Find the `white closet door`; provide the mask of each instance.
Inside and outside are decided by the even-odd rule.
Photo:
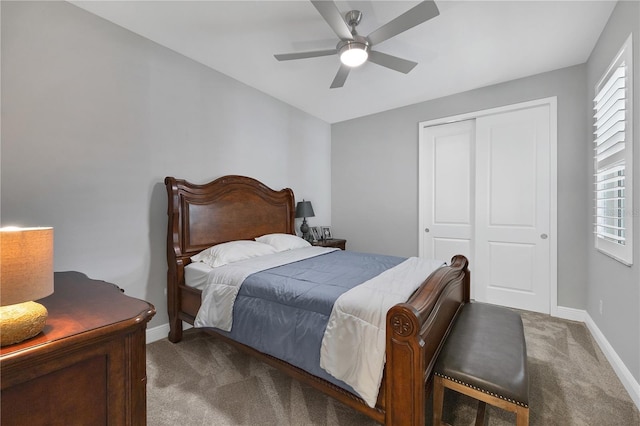
[[[422,229],[421,252],[422,257],[449,261],[455,254],[464,254],[469,260],[472,268],[475,263],[473,259],[473,229],[474,211],[473,200],[474,188],[473,184],[474,168],[474,120],[470,120],[448,124],[423,128],[421,147],[421,192],[420,199],[425,205],[421,206],[421,225]]]
[[[548,235],[550,231],[550,151],[549,105],[480,117],[476,121],[476,188],[474,294],[476,300],[549,314],[550,308],[549,292],[550,282],[550,248]]]

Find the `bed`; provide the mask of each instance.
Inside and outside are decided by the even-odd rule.
[[[469,274],[467,258],[456,255],[448,265],[437,269],[426,278],[406,301],[392,306],[386,314],[386,328],[384,373],[375,405],[371,406],[357,395],[337,385],[282,360],[235,341],[226,334],[215,329],[205,329],[211,334],[312,386],[382,424],[389,425],[424,425],[426,400],[428,396],[435,361],[455,318],[463,305],[469,301]],[[182,321],[194,324],[201,304],[202,290],[185,285],[185,268],[191,261],[191,257],[214,245],[232,241],[251,240],[267,234],[295,234],[295,199],[292,189],[273,190],[255,179],[242,176],[228,175],[202,185],[171,177],[165,179],[168,201],[167,259],[168,263],[167,290],[170,327],[169,340],[177,344],[182,338]]]

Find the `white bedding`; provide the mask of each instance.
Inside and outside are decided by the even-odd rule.
[[[209,279],[209,275],[214,268],[202,262],[192,262],[185,267],[185,284],[190,287],[197,289],[202,290],[207,286]]]
[[[232,329],[233,308],[240,286],[249,275],[268,269],[338,250],[334,248],[316,247],[305,247],[252,258],[213,268],[200,262],[190,264],[185,267],[185,281],[186,285],[202,289],[202,302],[194,323],[195,327],[214,327],[228,332]]]
[[[333,376],[350,385],[370,407],[374,407],[376,402],[384,368],[386,340],[386,314],[393,305],[407,301],[411,295],[432,272],[445,263],[441,261],[429,260],[413,257],[392,268],[341,295],[335,302],[322,342],[321,351],[320,366]],[[352,342],[361,342],[355,348]]]

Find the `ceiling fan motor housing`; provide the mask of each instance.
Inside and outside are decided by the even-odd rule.
[[[359,24],[361,20],[363,15],[361,11],[355,10],[354,10],[347,12],[345,15],[345,20],[347,24],[351,27],[352,27],[352,31],[355,31],[355,27]]]
[[[337,44],[336,49],[340,57],[342,62],[346,65],[353,67],[361,65],[367,59],[370,46],[368,38],[358,35],[355,29],[362,19],[363,13],[357,10],[351,10],[345,14],[345,22],[351,27],[352,39],[350,40],[342,40]],[[346,55],[350,56],[351,59],[347,59]],[[356,57],[352,56],[356,53]],[[359,52],[352,52],[356,50]]]
[[[353,40],[342,40],[337,44],[336,48],[339,54],[344,50],[349,49],[359,49],[363,50],[368,51],[370,47],[370,44],[366,37],[358,35],[354,35]]]

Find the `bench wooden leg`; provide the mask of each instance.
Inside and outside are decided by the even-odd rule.
[[[519,426],[529,426],[529,409],[528,407],[524,407],[518,406],[516,410],[516,425]]]
[[[444,397],[444,385],[443,378],[434,374],[433,387],[433,426],[441,426],[442,422],[442,416]]]
[[[484,425],[486,403],[501,409],[516,413],[516,426],[529,426],[529,408],[501,399],[464,385],[441,377],[434,374],[434,393],[433,410],[434,426],[441,426],[435,421],[441,422],[443,406],[444,389],[448,388],[468,396],[475,399],[479,402],[476,420],[476,426]]]
[[[483,401],[478,401],[478,406],[477,410],[475,426],[485,426],[486,422],[485,414],[486,412],[486,403]]]

